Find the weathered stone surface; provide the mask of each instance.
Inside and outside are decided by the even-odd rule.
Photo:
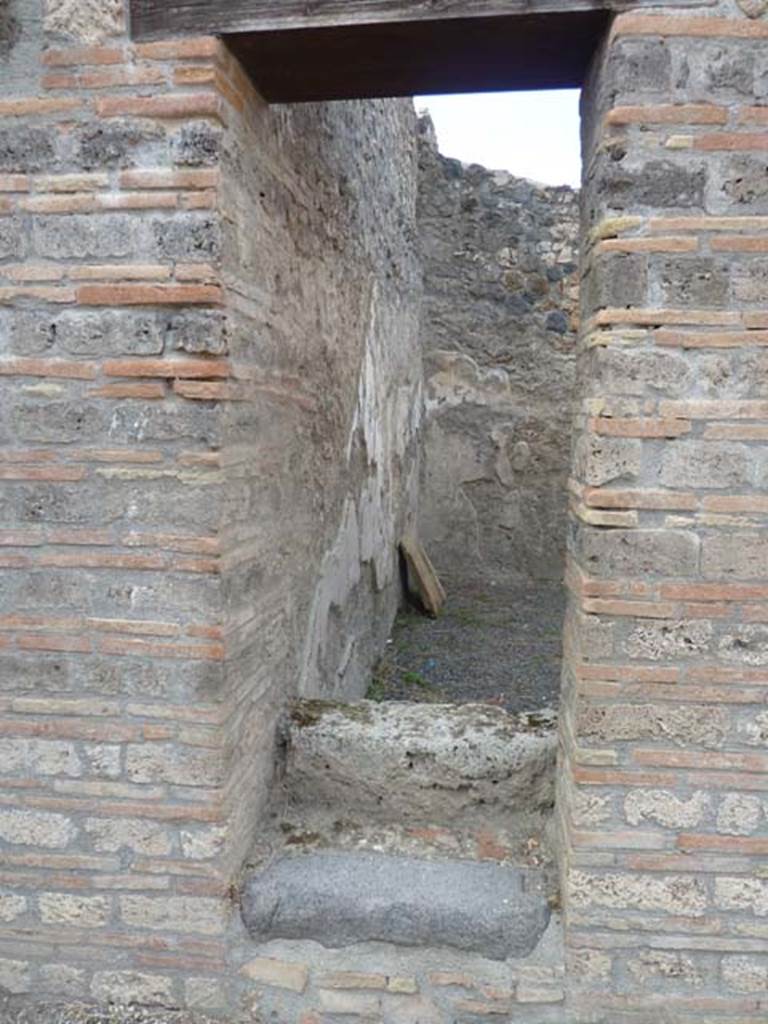
[[[45,30],[49,32],[60,34],[84,43],[98,43],[121,32],[124,27],[124,0],[46,0]]]
[[[642,790],[638,789],[629,793],[624,800],[624,809],[627,820],[631,825],[638,825],[645,821],[650,821],[668,828],[679,829],[692,829],[701,824],[710,807],[710,796],[702,791],[695,792],[688,798],[678,797],[672,792],[661,790]]]
[[[243,901],[243,919],[252,936],[262,941],[274,938],[312,939],[331,949],[374,940],[409,946],[437,946],[476,952],[493,959],[528,955],[537,943],[549,921],[549,910],[544,897],[525,893],[525,874],[518,869],[475,863],[426,861],[372,854],[312,854],[280,860],[247,881]]]
[[[0,920],[4,923],[10,923],[25,913],[27,909],[27,902],[26,897],[16,894],[4,892],[0,894]]]
[[[704,984],[704,976],[691,957],[681,953],[665,952],[658,950],[647,949],[641,951],[637,957],[629,961],[628,968],[631,975],[640,983],[644,985],[656,981],[670,981],[676,984],[699,988]]]
[[[94,850],[101,852],[118,852],[124,849],[149,856],[165,856],[171,852],[171,841],[167,829],[153,822],[138,819],[122,818],[89,818],[84,821],[84,828],[89,837]]]
[[[446,822],[492,813],[502,816],[516,810],[542,808],[551,805],[556,739],[552,729],[527,729],[501,710],[481,705],[378,704],[366,701],[351,706],[306,702],[295,705],[288,727],[288,760],[286,784],[290,798],[298,803],[328,805],[336,815],[344,806],[375,820]]]
[[[176,1002],[173,993],[173,983],[171,978],[134,971],[103,971],[94,974],[91,989],[93,997],[103,1003],[118,1002],[116,1003],[156,1006],[174,1006]]]
[[[704,915],[708,903],[706,886],[702,880],[686,876],[666,876],[658,877],[636,873],[621,874],[617,873],[595,874],[572,870],[569,877],[570,897],[574,905],[583,907],[596,906],[608,909],[630,909],[662,912],[697,917]]]
[[[604,437],[585,433],[578,438],[574,455],[574,471],[578,478],[589,486],[598,486],[617,481],[630,480],[640,472],[642,450],[640,441],[633,439]]]
[[[182,747],[175,744],[143,744],[126,746],[126,773],[129,779],[138,783],[168,782],[188,786],[215,786],[224,783],[226,767],[223,754],[219,749],[210,750]]]
[[[126,924],[145,929],[204,935],[222,935],[226,929],[229,915],[228,903],[222,899],[175,896],[148,896],[130,895],[120,897],[120,911],[122,920]]]
[[[706,576],[742,579],[762,579],[768,574],[768,538],[759,533],[720,533],[705,538],[703,543],[702,558],[702,571]]]
[[[45,812],[9,809],[0,810],[0,838],[6,842],[18,845],[38,846],[47,849],[65,848],[78,833],[73,821],[63,815]]]
[[[420,509],[420,532],[438,569],[449,578],[500,580],[510,577],[555,578],[561,575],[565,532],[565,495],[575,363],[577,193],[568,188],[549,188],[476,166],[467,166],[439,155],[429,117],[420,121],[419,234],[426,289],[421,331],[425,360],[426,416]]]
[[[705,620],[677,620],[673,621],[661,620],[648,620],[634,627],[630,633],[624,645],[626,652],[632,657],[655,661],[672,658],[686,658],[704,654],[711,650],[713,642],[713,628],[711,623]]]
[[[723,488],[744,486],[752,483],[755,471],[755,465],[749,449],[743,445],[712,442],[676,441],[669,445],[662,458],[660,474],[660,481],[667,486],[685,488]]]
[[[716,825],[717,831],[723,834],[742,836],[750,835],[758,829],[763,817],[763,807],[760,798],[752,795],[733,793],[725,796],[718,808]]]
[[[6,992],[12,995],[18,995],[30,992],[31,988],[31,965],[26,962],[3,958],[0,961],[0,993]]]
[[[694,574],[698,566],[699,540],[695,533],[666,529],[652,530],[640,529],[631,531],[615,529],[609,531],[583,527],[579,534],[582,561],[589,572],[596,576],[643,577],[647,575],[674,576],[689,576]]]
[[[743,993],[764,993],[768,991],[768,959],[743,956],[725,956],[722,961],[721,968],[723,982],[730,989]]]
[[[64,893],[49,893],[39,896],[40,915],[44,923],[57,926],[66,925],[77,928],[100,927],[106,925],[110,910],[109,902],[105,897],[73,895]]]
[[[726,633],[719,642],[718,649],[720,656],[724,661],[737,664],[759,666],[768,664],[768,626],[762,625],[742,625],[734,628],[732,632]]]
[[[760,879],[747,877],[716,877],[715,882],[715,905],[722,910],[745,910],[750,911],[758,917],[768,916],[768,883]]]
[[[665,704],[616,704],[603,705],[589,704],[580,709],[577,722],[578,735],[586,739],[608,742],[648,739],[668,739],[680,745],[693,745],[716,748],[722,745],[730,725],[729,713],[721,708],[692,705],[677,706]]]

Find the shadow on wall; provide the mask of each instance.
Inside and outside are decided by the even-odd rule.
[[[578,192],[568,187],[549,187],[440,156],[430,117],[420,118],[419,222],[425,290],[421,334],[426,376],[426,414],[420,521],[421,535],[438,570],[452,583],[490,584],[563,579],[578,298]]]

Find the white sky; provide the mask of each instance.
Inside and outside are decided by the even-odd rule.
[[[468,163],[479,163],[492,170],[502,170],[546,184],[579,186],[581,169],[579,127],[579,90],[554,90],[539,92],[518,92],[416,97],[417,110],[429,109],[435,124],[441,153]]]

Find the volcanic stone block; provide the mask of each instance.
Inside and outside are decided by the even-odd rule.
[[[371,854],[319,853],[280,860],[247,880],[242,905],[243,918],[250,934],[257,940],[288,939],[314,940],[331,949],[363,942],[381,941],[404,946],[447,947],[481,954],[492,959],[527,956],[534,948],[548,925],[550,913],[545,897],[526,892],[526,871],[488,863],[423,861],[412,858]]]

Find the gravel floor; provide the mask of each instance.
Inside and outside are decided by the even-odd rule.
[[[18,1007],[15,1000],[4,999],[0,995],[0,1024],[218,1024],[209,1017],[187,1011],[181,1011],[118,1006],[103,1008],[72,1003],[40,1003]]]
[[[491,702],[513,713],[535,711],[544,707],[557,708],[559,702],[562,631],[565,602],[564,588],[559,582],[501,587],[448,587],[448,600],[438,620],[409,610],[398,615],[387,653],[376,669],[368,694],[371,699],[422,701]]]

